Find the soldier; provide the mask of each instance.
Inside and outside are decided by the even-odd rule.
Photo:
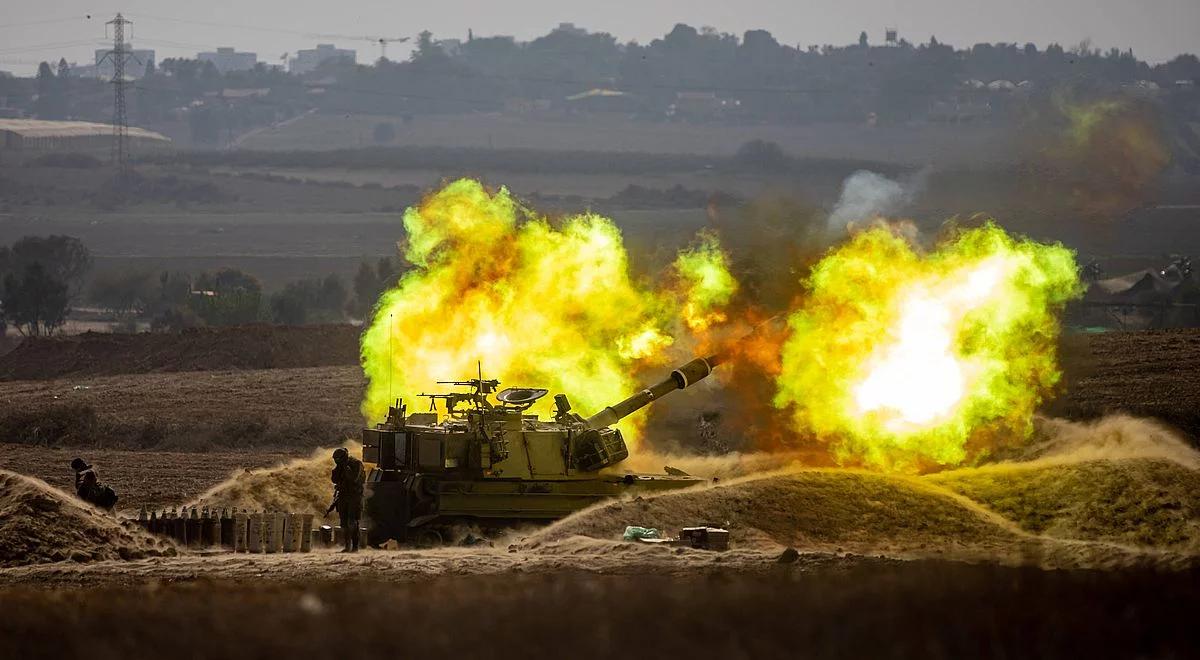
[[[76,493],[79,498],[98,507],[109,510],[113,508],[118,498],[112,488],[102,484],[98,481],[98,477],[94,469],[81,458],[77,457],[70,463],[75,472],[75,483]]]
[[[339,514],[345,545],[343,552],[356,552],[358,548],[360,520],[362,507],[363,487],[365,480],[365,471],[361,461],[350,456],[346,448],[338,448],[332,453],[335,465],[331,475],[331,481],[335,485],[334,502]]]

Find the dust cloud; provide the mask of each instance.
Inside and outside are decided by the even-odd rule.
[[[251,511],[281,511],[313,514],[319,519],[324,516],[332,497],[330,474],[332,467],[332,448],[316,449],[308,458],[296,459],[274,468],[253,471],[247,470],[233,474],[225,481],[213,487],[188,504],[192,506]],[[346,445],[352,455],[361,457],[361,445],[353,443]]]
[[[152,536],[132,523],[120,521],[111,514],[103,512],[40,480],[0,469],[0,567],[61,561],[87,562],[101,560],[125,559],[129,560],[158,555],[175,554],[174,546],[165,540]]]

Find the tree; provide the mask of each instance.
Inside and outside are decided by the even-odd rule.
[[[756,139],[744,143],[735,154],[735,159],[739,165],[748,169],[764,171],[784,168],[787,164],[787,157],[780,145],[774,142]]]
[[[864,48],[868,47],[869,44],[867,32],[866,31],[862,31],[859,36],[858,43],[859,47]]]
[[[262,300],[261,285],[255,277],[237,269],[224,268],[214,274],[202,273],[196,278],[193,291],[189,292],[188,307],[208,325],[234,325],[248,323],[258,320]]]
[[[69,76],[69,66],[65,58],[60,58],[57,67],[57,75],[60,83],[64,84]]]
[[[295,283],[291,283],[282,291],[273,295],[270,302],[272,317],[275,323],[287,325],[301,325],[307,322],[308,314],[308,307],[303,293],[297,290]]]
[[[357,318],[363,318],[370,314],[382,293],[396,284],[397,274],[392,259],[388,257],[381,257],[373,268],[367,261],[362,262],[353,280],[353,292],[354,296],[347,308],[348,313]]]
[[[78,238],[62,235],[52,235],[47,237],[25,236],[13,244],[6,254],[0,254],[0,272],[22,273],[30,265],[37,263],[54,279],[67,285],[70,297],[75,298],[80,292],[85,276],[92,266],[93,261],[89,251]]]
[[[151,272],[143,270],[126,269],[124,270],[102,272],[94,278],[89,288],[88,297],[92,302],[115,314],[144,313],[156,301],[158,294],[155,278]]]
[[[445,59],[447,57],[444,50],[434,42],[432,32],[425,30],[418,34],[418,40],[417,47],[412,56],[413,61]]]
[[[39,263],[31,263],[19,274],[11,272],[5,275],[3,282],[3,315],[7,322],[12,323],[23,334],[30,336],[49,334],[64,324],[68,313],[69,297],[67,284],[56,279]]]
[[[376,267],[376,275],[380,285],[380,292],[395,285],[397,279],[398,273],[390,257],[381,257],[378,261]]]
[[[282,291],[272,295],[270,304],[273,320],[278,323],[297,325],[312,321],[325,322],[342,320],[348,291],[337,274],[331,274],[322,279],[307,279],[290,282]]]
[[[37,98],[34,109],[38,117],[42,119],[65,119],[66,107],[65,98],[61,88],[60,81],[56,77],[52,67],[48,62],[42,61],[39,66],[36,77]]]

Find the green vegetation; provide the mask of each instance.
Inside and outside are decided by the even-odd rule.
[[[273,295],[270,301],[272,320],[278,323],[296,325],[312,322],[337,322],[344,319],[344,309],[348,295],[347,289],[339,276],[331,274],[323,278],[305,279],[292,282],[286,285],[282,291]]]
[[[92,265],[92,256],[79,239],[67,236],[56,235],[46,237],[26,236],[9,247],[0,247],[0,332],[11,324],[22,334],[33,336],[52,333],[66,322],[71,300],[77,295],[87,273]]]
[[[359,269],[354,278],[353,287],[354,296],[347,308],[348,313],[358,318],[366,318],[371,312],[382,293],[396,284],[399,274],[390,257],[384,257],[379,259],[374,268],[367,262],[361,263]]]

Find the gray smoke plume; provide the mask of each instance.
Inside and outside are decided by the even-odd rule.
[[[843,183],[839,199],[828,219],[828,230],[834,234],[843,233],[853,223],[865,223],[879,217],[891,217],[900,213],[911,204],[924,187],[927,171],[923,170],[901,181],[893,180],[877,173],[861,169],[847,177]]]

